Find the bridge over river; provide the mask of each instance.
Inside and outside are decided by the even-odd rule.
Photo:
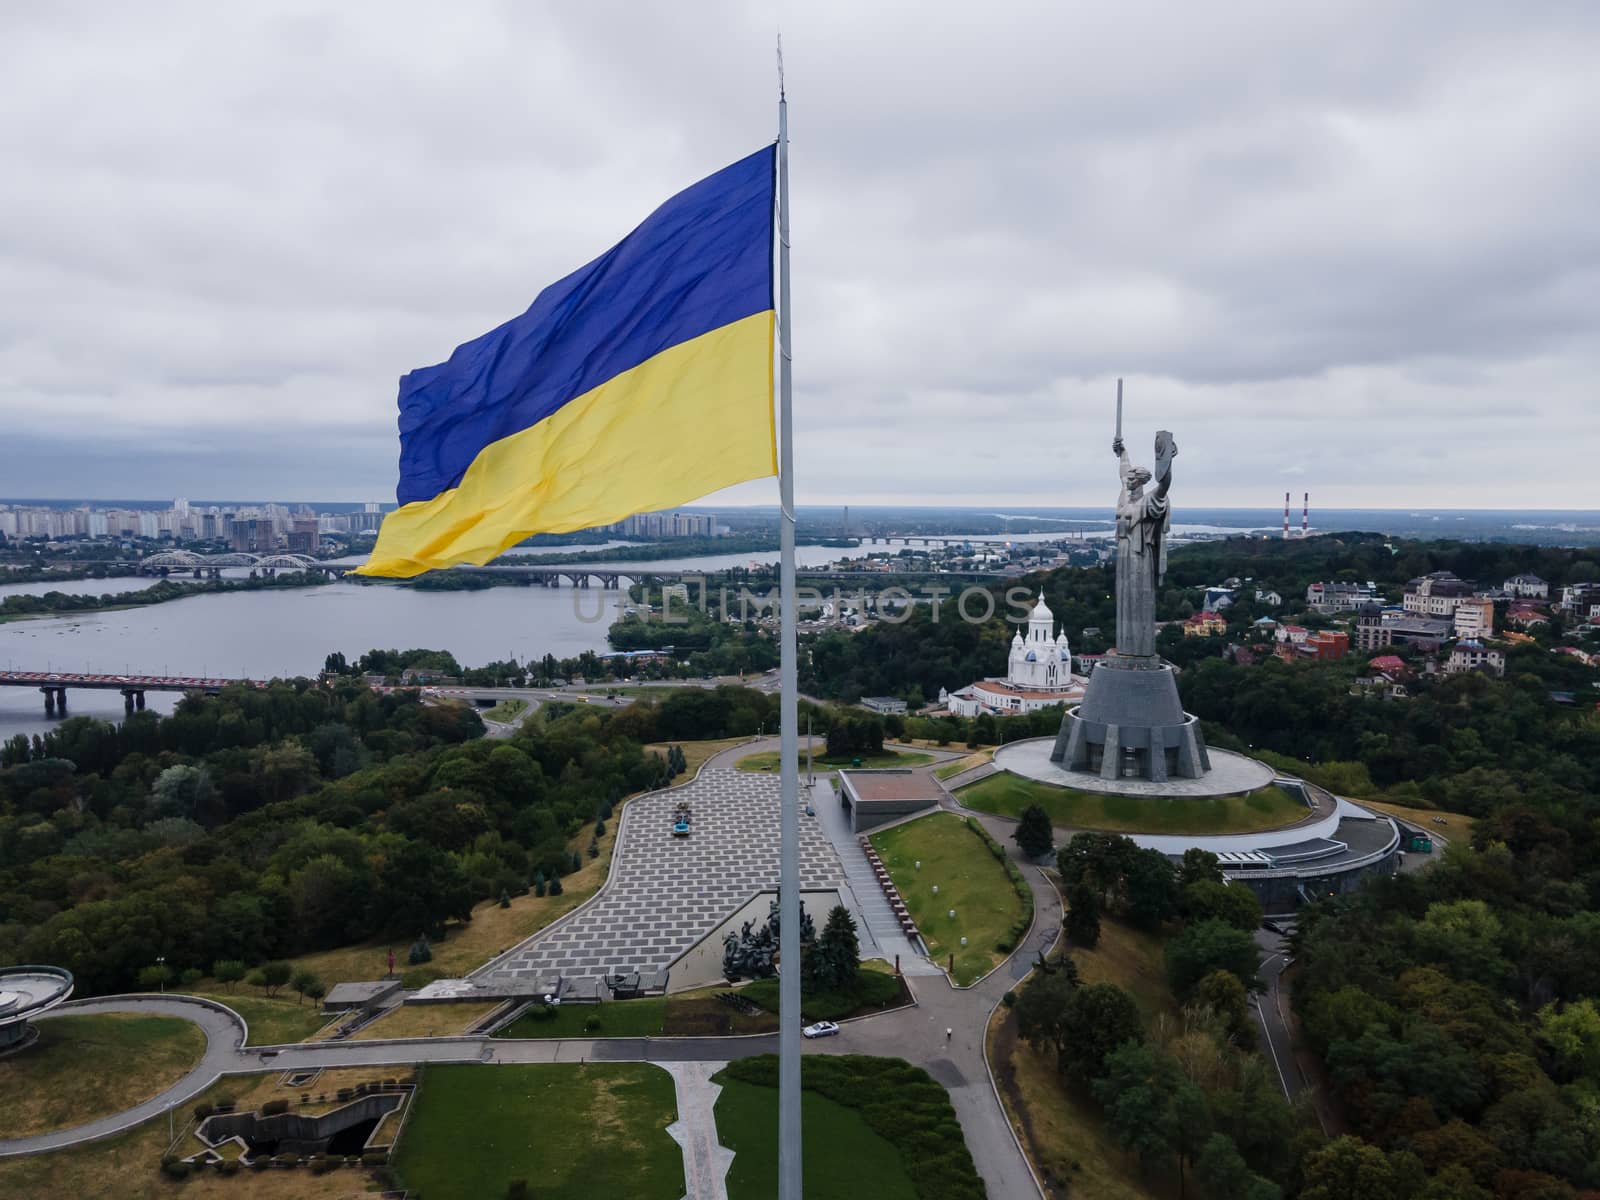
[[[145,708],[145,693],[149,691],[218,693],[225,687],[236,685],[259,688],[268,687],[268,681],[261,680],[209,677],[136,675],[113,675],[61,672],[0,671],[0,686],[37,688],[44,695],[46,714],[50,716],[67,713],[66,691],[69,687],[102,690],[120,690],[125,698],[127,712]]]

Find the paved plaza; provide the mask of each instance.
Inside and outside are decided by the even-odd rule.
[[[597,979],[605,974],[662,971],[762,890],[776,890],[779,881],[780,785],[777,775],[707,767],[686,786],[641,795],[626,805],[608,883],[596,898],[564,920],[536,934],[472,975],[472,985],[506,994],[529,994],[554,985],[557,975],[572,980],[580,994],[591,992]],[[836,889],[844,879],[840,862],[816,820],[800,813],[800,883],[804,890]],[[672,836],[673,812],[681,801],[691,809],[690,835],[684,839]]]

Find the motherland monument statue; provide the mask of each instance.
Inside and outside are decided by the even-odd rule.
[[[1154,443],[1155,472],[1132,464],[1122,439],[1122,387],[1119,379],[1113,452],[1118,456],[1120,487],[1116,508],[1116,650],[1099,662],[1090,677],[1083,703],[1065,715],[1050,758],[1070,771],[1090,771],[1106,779],[1137,778],[1160,782],[1174,775],[1196,779],[1211,767],[1197,720],[1181,710],[1174,669],[1155,654],[1155,597],[1165,573],[1167,540],[1171,520],[1170,487],[1177,445],[1170,431],[1158,431]]]
[[[1153,478],[1150,471],[1131,464],[1120,433],[1120,396],[1118,431],[1111,448],[1119,458],[1119,474],[1122,485],[1116,511],[1117,562],[1116,571],[1116,652],[1121,656],[1153,656],[1155,652],[1155,591],[1165,575],[1167,535],[1170,523],[1168,496],[1171,482],[1171,466],[1178,449],[1170,432],[1162,430],[1156,435],[1155,448],[1156,461],[1155,488],[1148,496],[1144,490]]]

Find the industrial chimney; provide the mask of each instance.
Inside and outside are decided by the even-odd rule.
[[[1285,492],[1285,501],[1283,525],[1283,540],[1289,540],[1290,536],[1290,513],[1291,493]]]
[[[1309,492],[1304,493],[1302,519],[1301,536],[1302,540],[1308,536]]]

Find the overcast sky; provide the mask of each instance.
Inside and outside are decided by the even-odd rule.
[[[1126,375],[1129,448],[1146,461],[1156,428],[1175,431],[1178,504],[1272,506],[1287,488],[1330,507],[1600,507],[1600,3],[1566,3],[908,3],[808,0],[782,11],[791,107],[798,497],[809,503],[1110,504],[1117,486],[1109,452],[1115,376]],[[393,499],[396,379],[524,309],[542,287],[603,251],[670,194],[774,136],[776,4],[711,3],[109,3],[0,1],[0,495]],[[771,501],[768,480],[719,496],[725,503]]]

